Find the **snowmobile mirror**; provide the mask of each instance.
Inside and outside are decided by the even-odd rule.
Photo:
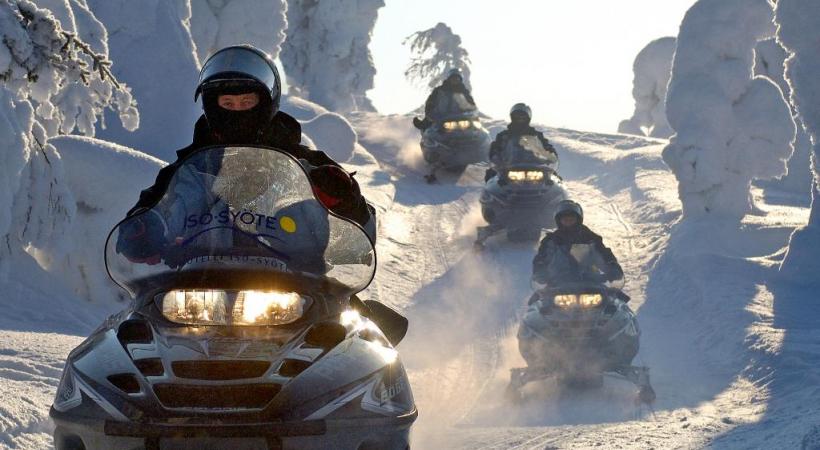
[[[309,330],[305,336],[305,341],[308,345],[328,350],[336,346],[345,339],[347,331],[344,326],[337,322],[320,322],[313,325]]]
[[[403,339],[407,332],[409,324],[408,320],[395,310],[379,302],[372,300],[368,300],[363,302],[369,310],[367,317],[378,325],[378,326],[390,343],[394,346],[398,345]]]

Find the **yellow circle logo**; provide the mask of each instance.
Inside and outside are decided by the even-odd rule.
[[[294,233],[297,227],[295,221],[291,218],[287,216],[283,216],[279,221],[281,229],[282,229],[288,233]]]

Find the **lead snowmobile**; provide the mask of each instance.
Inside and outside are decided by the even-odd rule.
[[[421,148],[424,159],[430,166],[430,173],[424,177],[429,182],[435,182],[437,178],[436,174],[440,169],[460,175],[468,165],[486,160],[490,142],[490,133],[482,126],[476,106],[468,101],[463,93],[456,92],[449,95],[443,96],[436,108],[435,118],[430,126],[422,129]]]
[[[597,387],[603,384],[604,375],[626,379],[638,388],[637,400],[646,404],[655,400],[655,393],[650,383],[648,367],[631,365],[639,350],[640,330],[634,313],[627,305],[630,299],[621,289],[623,279],[614,283],[606,282],[603,273],[596,267],[605,267],[593,244],[573,244],[570,253],[577,275],[574,279],[537,290],[530,299],[518,331],[519,350],[528,367],[511,369],[511,380],[507,390],[507,397],[515,402],[521,400],[521,389],[529,383],[540,380],[553,379],[564,385],[579,387]]]
[[[478,228],[476,246],[481,249],[486,239],[505,230],[509,241],[535,241],[540,237],[541,231],[552,224],[557,205],[568,197],[560,177],[557,172],[559,162],[555,153],[547,151],[537,136],[525,135],[508,141],[496,164],[495,175],[488,179],[480,197],[482,215],[488,226]]]
[[[405,336],[407,319],[376,301],[361,302],[355,295],[370,283],[377,267],[374,246],[361,226],[328,211],[314,196],[308,176],[296,158],[275,149],[251,147],[210,147],[197,151],[182,161],[163,197],[151,208],[126,218],[111,231],[106,244],[106,267],[112,279],[134,299],[127,309],[109,318],[69,355],[50,414],[55,423],[54,440],[57,449],[191,449],[214,448],[253,449],[406,449],[417,412],[405,371],[394,346]],[[162,241],[160,255],[151,258],[142,250]]]

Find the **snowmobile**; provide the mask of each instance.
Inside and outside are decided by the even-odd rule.
[[[513,242],[536,241],[540,236],[542,230],[553,224],[555,209],[560,201],[567,199],[567,194],[563,186],[561,177],[557,173],[558,159],[555,154],[546,150],[537,136],[522,136],[516,140],[510,140],[496,162],[494,170],[495,174],[487,180],[480,199],[483,218],[490,225],[478,228],[476,247],[481,248],[486,240],[492,236],[506,230],[507,238]]]
[[[567,387],[599,387],[603,385],[604,375],[624,379],[634,384],[638,388],[637,400],[648,404],[653,402],[656,395],[650,383],[648,367],[631,365],[639,349],[640,330],[634,313],[627,305],[630,299],[621,289],[623,281],[607,282],[595,265],[596,252],[592,244],[574,244],[570,252],[579,275],[568,282],[545,287],[536,291],[530,299],[517,335],[520,352],[527,364],[526,368],[511,368],[511,380],[506,393],[511,401],[520,401],[522,388],[529,383],[540,380],[553,379]]]
[[[105,261],[110,277],[134,299],[130,307],[110,317],[68,356],[50,414],[55,424],[54,440],[57,450],[96,449],[391,449],[409,449],[409,432],[417,414],[408,379],[395,347],[408,330],[406,318],[376,301],[360,301],[355,294],[370,284],[376,269],[374,245],[360,226],[327,210],[315,197],[307,173],[295,158],[276,149],[256,147],[208,147],[184,159],[161,199],[151,208],[126,218],[113,229],[106,242]],[[159,255],[150,255],[149,248],[160,248]]]
[[[478,112],[473,104],[467,101],[465,96],[460,93],[456,93],[441,103],[446,105],[438,105],[437,110],[441,111],[429,126],[424,126],[420,120],[413,121],[422,132],[420,145],[424,159],[430,166],[430,173],[424,177],[430,183],[437,181],[436,172],[443,170],[460,175],[468,165],[486,160],[490,142],[490,134],[481,123]]]

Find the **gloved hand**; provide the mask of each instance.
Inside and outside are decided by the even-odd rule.
[[[360,195],[358,186],[344,169],[331,165],[324,165],[310,170],[310,176],[314,193],[324,206],[335,212],[346,211],[356,204]]]
[[[159,215],[152,210],[132,217],[121,225],[116,247],[116,251],[124,256],[131,262],[153,265],[160,263],[160,255],[166,244],[165,239],[165,224]]]
[[[610,282],[620,280],[625,276],[622,269],[617,263],[610,266],[606,271],[606,281]]]

